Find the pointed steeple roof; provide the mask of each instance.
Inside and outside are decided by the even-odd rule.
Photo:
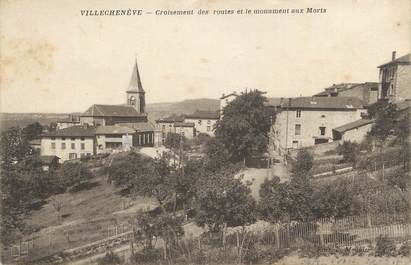
[[[133,70],[129,86],[127,92],[136,92],[145,93],[141,83],[141,80],[139,72],[137,62],[137,58],[135,64],[135,65]]]

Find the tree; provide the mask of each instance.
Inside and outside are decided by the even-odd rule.
[[[357,143],[353,143],[348,141],[344,141],[342,145],[339,145],[337,149],[338,153],[338,154],[343,156],[343,162],[347,162],[352,163],[354,167],[355,167],[358,160],[359,148],[358,144]]]
[[[172,150],[176,150],[180,148],[180,143],[187,141],[185,140],[187,139],[183,136],[177,133],[168,132],[166,137],[164,145],[168,148]]]
[[[397,169],[393,172],[387,176],[387,180],[388,184],[394,187],[398,187],[401,191],[407,191],[411,185],[411,177],[409,171],[404,170],[404,168],[400,168],[398,169]]]
[[[242,183],[241,179],[235,178],[233,172],[226,169],[225,171],[216,173],[205,178],[199,180],[197,192],[197,210],[198,212],[195,221],[199,226],[206,227],[213,232],[223,232],[226,227],[245,226],[254,223],[256,220],[256,202],[251,195],[250,183],[246,184]]]
[[[289,208],[288,201],[288,183],[280,183],[280,178],[275,176],[271,179],[266,179],[261,185],[259,193],[260,197],[258,207],[259,214],[262,219],[269,222],[274,223],[278,222],[288,217]]]
[[[398,114],[395,105],[390,103],[381,102],[376,108],[376,112],[372,115],[376,117],[375,122],[370,132],[371,135],[376,137],[382,144],[388,136],[393,133],[394,124]]]
[[[231,161],[235,163],[253,156],[258,156],[266,152],[268,141],[268,134],[270,127],[270,118],[269,111],[265,108],[264,103],[266,99],[261,91],[255,90],[253,91],[243,93],[225,107],[223,118],[217,124],[215,132],[216,137],[224,144],[228,151]]]
[[[95,177],[94,176],[90,170],[83,165],[85,164],[78,162],[70,162],[68,163],[64,163],[59,170],[58,175],[60,182],[63,187],[69,187],[72,189],[74,189],[83,183],[88,182],[91,178]]]
[[[230,166],[231,163],[229,159],[229,155],[228,151],[223,144],[220,139],[216,138],[211,138],[209,139],[208,139],[205,145],[205,154],[204,169],[209,172],[217,172],[221,170],[225,167]]]
[[[145,167],[151,165],[152,159],[149,157],[136,153],[127,154],[129,155],[114,160],[108,170],[109,179],[114,182],[115,185],[126,189],[132,187],[136,183],[136,179],[138,179]]]
[[[28,141],[38,138],[40,134],[41,134],[43,130],[43,126],[40,123],[36,122],[31,124],[30,124],[26,126],[23,130],[23,132],[25,136]]]
[[[288,193],[289,209],[293,209],[289,213],[291,220],[300,220],[304,221],[308,220],[311,216],[311,207],[312,195],[313,191],[311,183],[311,175],[309,172],[314,164],[314,160],[312,154],[308,151],[302,148],[297,154],[296,158],[292,165],[292,172],[288,186]]]
[[[22,129],[18,127],[12,127],[7,130],[2,132],[0,142],[0,148],[1,160],[7,165],[18,162],[22,161],[26,156],[30,155],[34,152],[29,145],[24,133]]]
[[[313,167],[314,161],[313,157],[311,153],[305,149],[300,149],[297,154],[296,158],[292,164],[292,168],[291,172],[295,174],[303,175],[308,173],[311,169]]]

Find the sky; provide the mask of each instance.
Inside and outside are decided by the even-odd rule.
[[[281,97],[310,96],[335,83],[350,82],[369,82],[378,81],[378,66],[390,60],[393,49],[400,56],[410,52],[411,42],[411,0],[382,0],[306,1],[250,0],[202,1],[196,0],[166,1],[62,0],[58,1],[44,0],[1,0],[0,8],[0,112],[83,112],[92,104],[124,104],[134,62],[137,58],[147,103],[171,102],[197,98],[218,98],[223,94],[250,88],[266,91],[268,97]],[[302,14],[159,16],[145,14],[159,10],[218,10],[300,8],[305,9],[310,7],[327,9],[325,13]],[[143,16],[81,16],[81,10],[129,9],[143,9]]]

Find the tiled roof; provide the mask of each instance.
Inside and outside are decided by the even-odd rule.
[[[196,112],[192,114],[186,115],[186,118],[191,119],[219,119],[219,114],[218,112],[204,111],[196,111]]]
[[[175,122],[174,125],[174,127],[194,127],[195,125],[194,123],[186,122]]]
[[[312,109],[359,109],[364,108],[364,103],[360,99],[353,97],[298,97],[296,98],[291,98],[291,101],[289,101],[289,98],[284,98],[281,107],[284,108],[289,108]]]
[[[96,134],[132,134],[136,131],[128,127],[115,125],[113,126],[98,126],[96,129],[95,135]]]
[[[145,115],[147,114],[138,112],[134,107],[125,105],[105,105],[93,104],[89,109],[84,112],[81,116],[90,117],[136,117],[147,116]]]
[[[373,123],[376,120],[372,119],[361,119],[356,121],[348,123],[333,129],[334,130],[341,133],[357,128]]]
[[[81,126],[74,126],[50,132],[41,135],[44,137],[94,137],[95,132],[95,128],[89,128]]]
[[[380,68],[388,65],[395,64],[410,64],[410,54],[410,53],[403,56],[391,61],[386,63],[379,66],[377,67]]]
[[[137,123],[122,123],[116,124],[117,126],[126,127],[134,130],[138,132],[150,132],[155,130],[155,126],[152,123],[148,122],[141,122]]]
[[[365,82],[363,83],[347,83],[335,84],[332,86],[324,89],[324,91],[318,93],[313,95],[313,96],[317,97],[326,96],[330,95],[332,93],[336,93],[353,89],[360,86],[361,87],[363,87],[365,89],[377,88],[378,90],[378,83],[376,82]]]
[[[157,123],[166,123],[183,122],[185,118],[185,116],[184,115],[180,115],[178,116],[175,115],[171,116],[159,119],[156,120]]]
[[[267,100],[264,104],[264,105],[269,106],[280,106],[282,99],[283,98],[267,98]]]

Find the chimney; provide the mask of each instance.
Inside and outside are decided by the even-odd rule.
[[[396,58],[396,51],[393,51],[392,54],[392,60],[393,62]]]

